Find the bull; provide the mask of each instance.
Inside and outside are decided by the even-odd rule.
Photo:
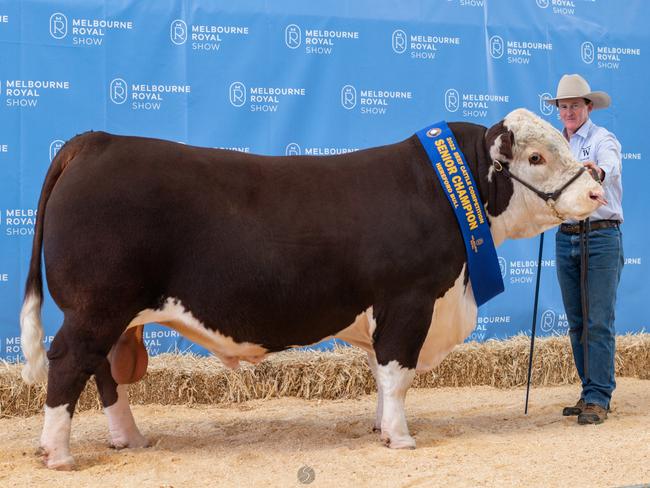
[[[389,448],[414,448],[416,443],[408,431],[403,399],[417,371],[429,371],[472,332],[478,316],[462,238],[452,208],[416,135],[398,143],[334,156],[273,157],[188,146],[161,140],[91,132],[74,137],[63,146],[51,164],[41,192],[21,320],[22,345],[26,361],[22,374],[26,383],[48,380],[41,446],[48,468],[68,469],[74,466],[69,444],[71,421],[77,400],[88,379],[93,375],[108,419],[111,442],[117,448],[147,446],[147,441],[137,428],[128,403],[127,386],[146,374],[147,356],[142,337],[144,323],[155,322],[171,328],[215,354],[226,366],[236,367],[241,360],[257,363],[273,352],[334,336],[366,350],[379,392],[375,428]],[[507,239],[532,237],[568,218],[584,219],[603,202],[603,190],[572,157],[567,142],[554,127],[526,110],[516,109],[491,128],[468,123],[449,123],[467,160],[486,209],[495,246]],[[47,353],[43,345],[41,250],[51,296],[65,317]],[[546,203],[535,192],[551,193],[562,186],[562,193]]]

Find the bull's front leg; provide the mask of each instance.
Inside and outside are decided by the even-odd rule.
[[[433,302],[431,295],[420,291],[413,291],[374,307],[374,315],[377,325],[374,335],[374,347],[377,360],[376,377],[381,399],[381,412],[378,405],[378,418],[380,415],[381,439],[389,448],[415,448],[415,441],[410,435],[406,420],[404,405],[406,394],[414,378],[419,354],[432,318]]]

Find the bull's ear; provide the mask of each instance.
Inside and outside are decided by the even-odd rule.
[[[511,161],[513,157],[514,136],[513,132],[506,127],[503,120],[488,129],[486,133],[485,140],[486,149],[492,159],[499,159],[504,158]]]

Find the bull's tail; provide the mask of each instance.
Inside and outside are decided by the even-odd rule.
[[[83,136],[78,136],[71,140],[62,147],[52,162],[45,179],[39,200],[30,264],[26,283],[25,296],[20,315],[21,339],[21,346],[26,362],[21,373],[24,381],[29,384],[46,381],[48,365],[45,348],[43,344],[44,333],[41,318],[41,308],[43,300],[43,292],[41,262],[41,256],[43,237],[43,226],[47,202],[57,181],[67,165],[79,152]]]

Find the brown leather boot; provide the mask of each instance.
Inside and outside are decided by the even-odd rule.
[[[578,424],[599,424],[603,423],[606,418],[607,420],[607,410],[599,405],[590,403],[588,403],[581,413],[578,416]]]
[[[577,405],[573,406],[564,407],[562,413],[563,416],[576,416],[580,414],[585,408],[586,404],[582,398],[575,404]]]

